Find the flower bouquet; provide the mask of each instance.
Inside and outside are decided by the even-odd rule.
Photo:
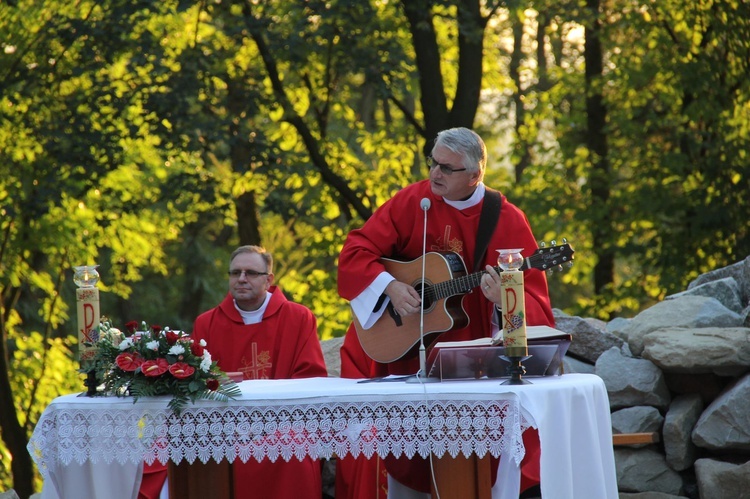
[[[119,396],[134,396],[134,403],[142,396],[172,395],[168,406],[178,414],[189,401],[194,402],[199,399],[208,399],[224,401],[241,395],[240,389],[212,360],[204,340],[195,343],[186,333],[143,323],[139,331],[137,321],[128,322],[125,326],[125,332],[113,327],[105,317],[100,321],[99,336],[94,345],[96,349],[84,372],[94,370],[98,384],[103,384],[104,393]]]

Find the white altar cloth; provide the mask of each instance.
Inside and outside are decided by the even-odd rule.
[[[187,461],[271,459],[329,458],[334,455],[428,455],[488,454],[510,458],[501,460],[501,472],[515,476],[524,452],[520,433],[529,426],[538,427],[542,452],[541,470],[542,492],[544,499],[617,498],[608,401],[602,380],[596,376],[577,374],[546,378],[532,378],[532,385],[501,385],[501,380],[457,381],[425,384],[396,382],[359,383],[355,380],[334,378],[246,381],[239,384],[243,395],[227,402],[203,401],[188,405],[178,417],[167,408],[168,397],[141,398],[135,405],[131,398],[63,396],[53,400],[38,422],[28,447],[42,475],[64,499],[73,486],[78,498],[94,497],[106,487],[108,497],[115,497],[111,473],[121,474],[117,480],[139,482],[138,470],[142,461]],[[122,498],[133,498],[133,489],[122,489]]]

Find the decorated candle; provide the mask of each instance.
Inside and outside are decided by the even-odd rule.
[[[499,274],[501,291],[501,324],[503,331],[503,340],[506,356],[528,356],[526,328],[524,284],[523,272],[519,269],[523,264],[522,249],[499,249],[498,264],[504,270]]]
[[[74,268],[74,283],[79,286],[76,290],[79,350],[79,363],[82,368],[86,367],[89,360],[94,356],[95,350],[94,343],[98,341],[100,312],[99,299],[99,290],[95,287],[100,277],[95,266],[80,266]]]
[[[507,356],[524,356],[528,355],[527,344],[523,271],[516,270],[508,270],[500,273],[503,337],[503,342]]]

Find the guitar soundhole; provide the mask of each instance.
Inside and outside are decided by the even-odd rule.
[[[432,286],[428,283],[427,283],[424,290],[424,300],[423,298],[424,308],[425,312],[429,311],[432,307],[434,303],[434,293],[432,293]],[[422,296],[422,283],[418,282],[414,287],[420,296]]]

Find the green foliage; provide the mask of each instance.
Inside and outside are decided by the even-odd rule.
[[[0,267],[1,354],[12,360],[11,382],[16,414],[28,432],[51,397],[83,388],[71,351],[76,350],[75,299],[70,268],[82,264],[99,263],[102,311],[120,325],[137,317],[189,331],[196,314],[216,305],[227,292],[226,262],[233,247],[248,242],[244,228],[256,229],[258,241],[274,252],[276,282],[291,299],[312,308],[323,339],[343,335],[350,320],[349,308],[336,292],[336,258],[347,234],[398,189],[426,174],[422,160],[429,128],[419,89],[427,88],[417,64],[426,47],[415,44],[401,3],[363,0],[292,2],[148,2],[123,0],[72,2],[20,0],[0,5]],[[487,22],[483,42],[481,100],[474,126],[487,141],[491,156],[486,181],[526,211],[540,241],[568,239],[577,252],[574,267],[549,278],[553,306],[572,314],[605,318],[630,315],[684,286],[699,273],[738,261],[750,253],[747,194],[750,134],[749,42],[750,4],[734,0],[667,1],[636,6],[604,2],[599,16],[604,51],[602,77],[586,88],[583,26],[591,26],[594,15],[575,2],[535,2],[516,12],[498,5],[475,4]],[[459,95],[462,62],[478,56],[465,53],[466,2],[423,1],[434,28],[440,79],[431,78],[429,90],[441,89],[447,113]],[[607,109],[607,204],[595,206],[591,193],[592,168],[598,158],[587,147],[586,97],[600,94]],[[594,246],[594,232],[616,256],[614,280],[597,294],[592,288],[592,272],[602,249]],[[0,467],[0,488],[9,488],[9,469]],[[10,458],[0,442],[3,460]]]
[[[83,388],[82,378],[77,372],[78,365],[70,349],[77,345],[59,338],[53,339],[45,339],[45,335],[37,331],[23,331],[14,327],[7,341],[7,350],[12,368],[8,373],[11,389],[15,397],[15,412],[22,425],[30,435],[36,422],[50,401],[58,396],[78,391]],[[13,484],[10,465],[0,467],[0,488],[7,491]],[[0,455],[3,463],[10,463],[11,457],[4,443],[0,440]],[[37,477],[36,484],[37,491],[41,488],[41,479]]]

